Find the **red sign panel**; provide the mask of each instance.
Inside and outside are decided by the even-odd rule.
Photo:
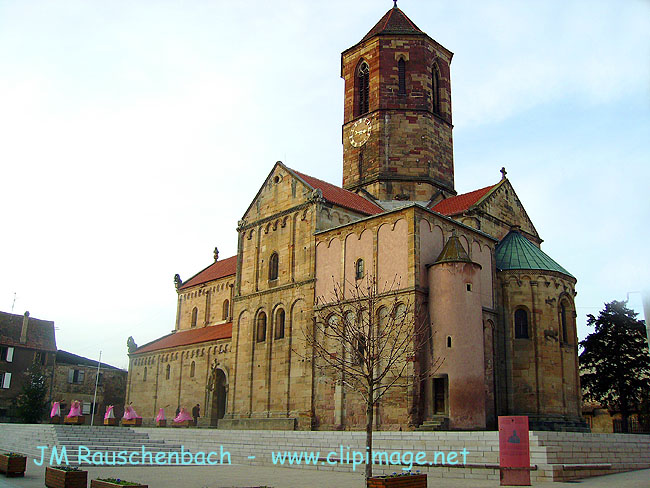
[[[530,486],[530,464],[529,431],[528,416],[499,416],[499,445],[501,476],[501,485]]]

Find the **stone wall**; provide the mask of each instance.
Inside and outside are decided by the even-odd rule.
[[[61,412],[63,416],[67,414],[73,400],[77,400],[88,405],[91,413],[97,375],[97,368],[92,366],[58,363],[55,368],[53,395],[53,401],[61,401]],[[127,378],[127,371],[112,369],[100,369],[101,379],[98,385],[97,390],[94,425],[102,424],[105,411],[108,405],[114,405],[114,412],[116,417],[121,417],[124,409]],[[86,423],[90,425],[90,414],[86,414]]]
[[[199,403],[201,410],[201,419],[199,425],[216,425],[218,399],[217,378],[225,378],[225,386],[227,390],[232,367],[231,350],[231,343],[229,339],[224,339],[170,349],[166,349],[130,357],[129,379],[127,403],[131,403],[138,414],[143,417],[144,424],[151,424],[159,409],[163,408],[168,419],[173,418],[178,407],[185,407],[190,413],[193,406]]]
[[[513,414],[529,416],[542,419],[581,419],[581,401],[577,357],[577,336],[575,318],[575,279],[555,272],[538,272],[510,270],[498,273],[505,313],[502,318],[506,335],[506,352],[509,411]],[[515,312],[520,309],[527,316],[528,326],[527,333],[522,337],[515,337]],[[565,304],[566,342],[562,336],[560,305]]]
[[[232,319],[232,291],[235,275],[223,278],[184,289],[178,291],[178,314],[176,330],[183,330],[228,322]],[[192,326],[193,311],[196,307],[196,324]]]

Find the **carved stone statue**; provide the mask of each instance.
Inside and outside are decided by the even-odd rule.
[[[134,352],[137,348],[138,347],[134,340],[132,336],[130,336],[127,340],[127,348],[129,353],[130,353]]]
[[[214,250],[214,261],[217,262],[218,260],[219,255],[219,251],[217,247],[215,247]]]
[[[179,274],[175,274],[174,277],[174,281],[175,287],[178,291],[179,288],[182,284],[183,283],[181,279]]]

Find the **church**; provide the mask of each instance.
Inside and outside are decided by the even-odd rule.
[[[374,423],[377,430],[470,430],[495,429],[498,415],[527,415],[536,430],[584,430],[578,369],[575,297],[576,278],[541,250],[542,240],[504,170],[484,187],[461,195],[455,192],[450,67],[453,53],[426,34],[395,5],[353,46],[341,53],[341,77],[345,80],[342,134],[343,158],[341,187],[276,162],[237,225],[237,256],[221,258],[216,248],[210,264],[186,281],[176,274],[177,313],[173,332],[140,347],[130,342],[127,400],[147,422],[163,407],[169,418],[180,407],[202,406],[199,425],[231,429],[363,430],[365,423],[365,403],[342,382],[323,380],[301,332],[313,325],[320,297],[328,296],[334,283],[348,299],[354,283],[370,277],[378,283],[398,283],[395,293],[403,303],[419,303],[417,320],[426,324],[429,340],[425,351],[417,351],[407,374],[407,388],[391,391],[375,406]],[[423,378],[414,372],[439,359],[435,372]]]

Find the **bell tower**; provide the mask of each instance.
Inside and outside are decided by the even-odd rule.
[[[353,191],[365,190],[380,201],[398,200],[429,201],[443,195],[455,195],[453,161],[450,65],[453,54],[419,29],[397,6],[393,6],[360,42],[343,52],[341,60],[341,75],[345,82],[343,137],[343,188]]]

